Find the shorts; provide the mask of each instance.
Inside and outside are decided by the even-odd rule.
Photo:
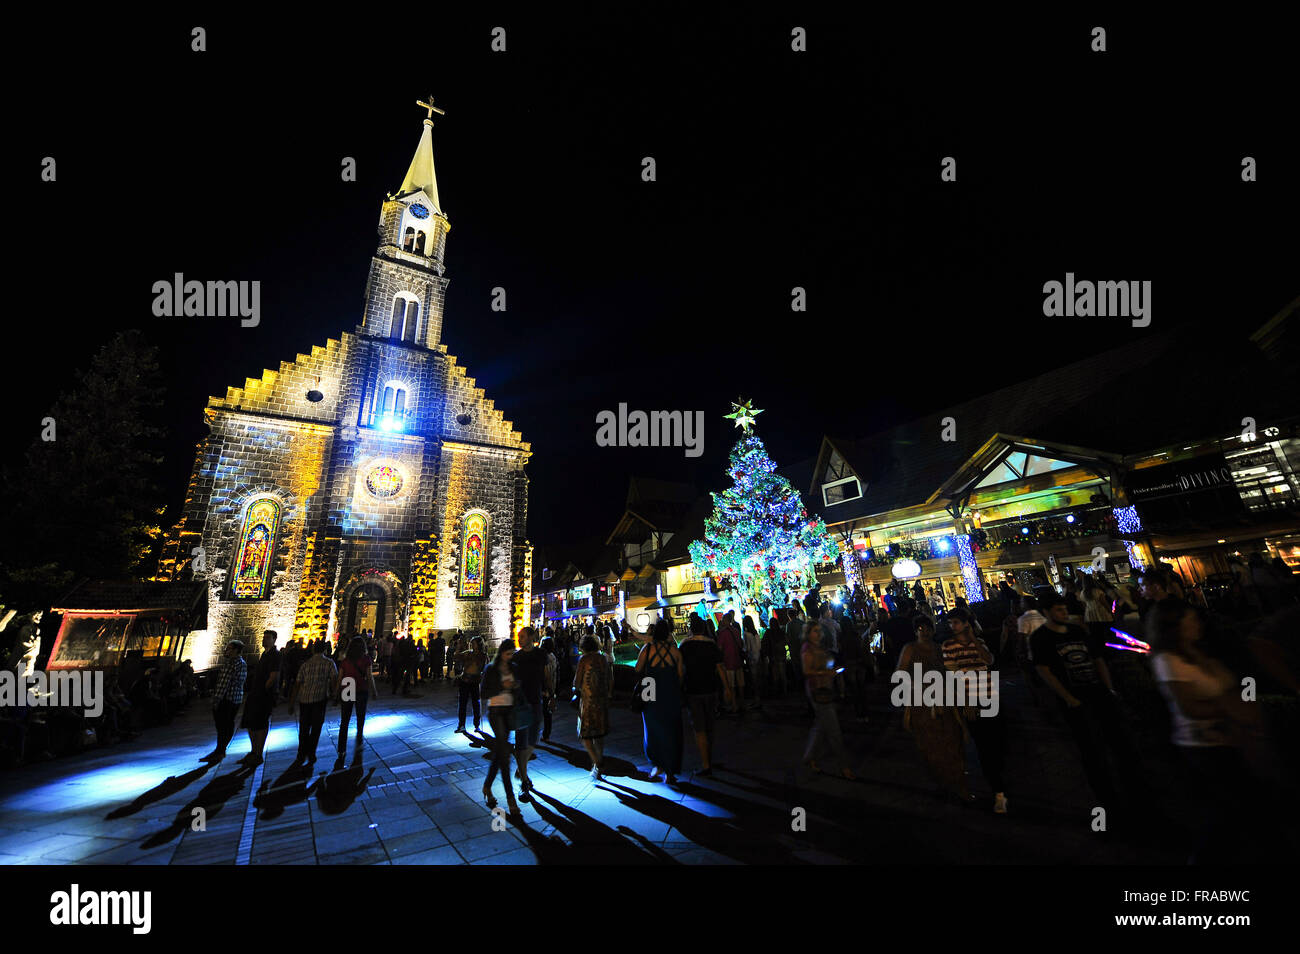
[[[249,694],[245,701],[241,727],[250,730],[259,731],[268,729],[270,718],[275,702],[274,693],[262,693],[260,694]]]
[[[705,694],[698,694],[687,695],[687,705],[694,731],[712,734],[715,723],[716,692]]]

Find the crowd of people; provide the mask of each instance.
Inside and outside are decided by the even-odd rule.
[[[127,650],[118,666],[104,675],[102,699],[82,700],[83,704],[61,704],[48,693],[35,704],[19,704],[16,698],[0,705],[0,767],[14,767],[135,739],[148,729],[168,724],[199,695],[199,683],[191,663],[145,657],[140,649]],[[39,611],[21,616],[0,608],[0,667],[14,676],[14,686],[25,685],[37,674],[41,643],[40,628],[44,613]]]

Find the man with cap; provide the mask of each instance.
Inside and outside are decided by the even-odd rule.
[[[213,713],[217,734],[217,745],[213,752],[200,760],[217,764],[225,757],[226,749],[234,733],[236,711],[243,700],[244,690],[247,674],[247,666],[242,657],[243,645],[242,640],[234,639],[227,644],[212,700]]]

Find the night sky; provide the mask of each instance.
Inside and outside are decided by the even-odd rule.
[[[4,453],[25,448],[57,393],[117,329],[142,328],[164,353],[169,451],[159,479],[174,513],[181,503],[206,400],[358,325],[381,201],[399,186],[422,130],[417,100],[431,92],[447,116],[435,117],[434,150],[441,198],[450,222],[445,343],[532,445],[529,536],[536,545],[606,536],[620,514],[629,476],[637,473],[720,490],[735,429],[723,416],[740,393],[765,410],[757,429],[780,464],[813,456],[824,433],[854,437],[1171,327],[1193,336],[1247,335],[1300,293],[1295,82],[1281,25],[1203,20],[1175,27],[1106,17],[1109,52],[1089,51],[1091,20],[1042,18],[832,22],[748,17],[673,19],[641,6],[633,20],[575,16],[541,25],[491,13],[467,19],[383,14],[390,27],[218,19],[80,22],[25,39],[46,63],[28,85],[10,86],[9,125],[22,133],[8,158],[27,212],[11,225],[18,302],[9,317]],[[1153,324],[1136,330],[1124,319],[1045,319],[1042,284],[1070,272],[1095,280],[1152,280]],[[705,455],[689,460],[680,448],[602,449],[595,445],[595,415],[624,401],[633,409],[705,411]],[[154,318],[151,285],[178,272],[198,280],[261,280],[262,324],[245,330],[236,318]],[[793,25],[808,27],[808,53],[789,51]],[[207,26],[208,52],[191,53],[189,29]],[[1257,158],[1260,182],[1240,182],[1242,156]],[[808,313],[791,314],[791,287],[807,288]],[[940,182],[940,159],[957,157],[957,183]],[[58,159],[58,182],[38,181],[45,155]],[[490,30],[507,28],[507,53],[490,51]],[[641,182],[642,157],[656,158],[658,182]],[[344,156],[356,157],[358,182],[340,181]],[[490,310],[492,287],[506,288],[508,311]]]

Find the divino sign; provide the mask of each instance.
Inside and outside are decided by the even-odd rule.
[[[1222,453],[1212,453],[1173,463],[1137,470],[1130,474],[1125,482],[1125,488],[1130,502],[1138,506],[1144,525],[1149,527],[1155,524],[1191,519],[1240,515],[1245,509],[1230,468]]]

